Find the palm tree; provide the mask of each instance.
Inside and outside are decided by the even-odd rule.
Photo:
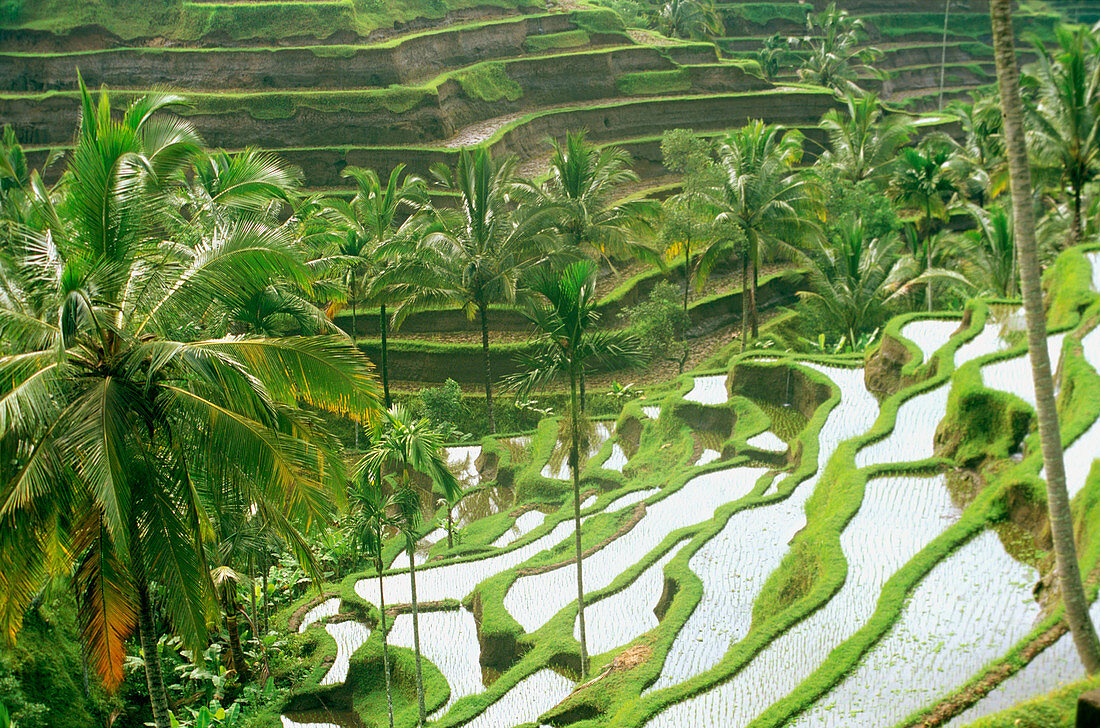
[[[862,96],[845,95],[846,115],[835,109],[828,110],[819,125],[827,134],[829,147],[821,156],[820,162],[827,167],[830,175],[836,174],[854,184],[868,180],[879,183],[889,178],[896,163],[898,150],[909,142],[913,132],[912,124],[902,116],[884,114],[876,96],[870,93]]]
[[[924,259],[920,264],[926,270],[933,268],[932,253],[934,249],[935,221],[945,219],[947,215],[947,202],[956,190],[948,171],[950,151],[947,145],[927,143],[917,148],[909,147],[902,149],[898,167],[891,183],[893,195],[896,200],[917,210],[920,214],[914,241],[914,254],[922,254]],[[925,286],[927,310],[931,311],[933,306],[933,287],[930,279]]]
[[[592,261],[582,260],[570,264],[559,276],[545,271],[532,285],[532,290],[543,300],[531,301],[526,314],[534,326],[536,339],[543,345],[534,354],[521,358],[521,373],[512,378],[512,383],[523,396],[554,378],[567,375],[570,383],[571,447],[569,460],[573,483],[575,532],[575,550],[582,679],[587,675],[588,659],[585,628],[580,509],[580,473],[579,443],[581,410],[578,399],[578,383],[584,371],[601,365],[635,366],[642,361],[639,343],[623,331],[597,331],[599,316],[595,289],[596,267]]]
[[[629,154],[618,146],[609,146],[599,149],[586,142],[585,132],[567,132],[564,146],[555,139],[548,140],[553,150],[547,180],[540,186],[526,185],[525,204],[532,204],[550,209],[554,225],[566,244],[580,251],[588,249],[597,256],[611,262],[612,256],[637,255],[641,251],[630,233],[655,212],[657,205],[651,200],[616,201],[614,197],[624,185],[639,181],[639,176],[630,168],[631,160]]]
[[[841,94],[861,95],[865,92],[858,84],[860,73],[878,75],[870,64],[883,54],[878,49],[861,45],[864,29],[862,19],[852,19],[847,10],[839,10],[833,1],[822,13],[808,13],[806,23],[806,34],[801,40],[801,45],[808,46],[810,51],[799,71],[799,77],[802,81],[833,89]]]
[[[797,130],[785,131],[783,127],[755,121],[727,135],[719,149],[719,163],[722,173],[722,184],[714,194],[714,204],[720,211],[718,217],[722,224],[739,229],[745,240],[745,252],[742,265],[742,286],[749,295],[743,295],[741,347],[745,347],[750,329],[754,338],[758,332],[756,292],[760,262],[765,251],[790,252],[814,229],[810,219],[811,198],[809,178],[795,168],[801,159],[803,137]]]
[[[948,176],[960,190],[961,195],[981,206],[998,197],[1007,188],[1007,168],[1005,162],[1001,116],[998,99],[994,95],[974,93],[971,102],[954,102],[949,105],[948,110],[958,118],[964,135],[960,142],[948,137],[952,147],[951,156],[947,163]]]
[[[955,256],[962,273],[980,291],[984,291],[998,297],[1015,298],[1018,294],[1018,269],[1012,217],[1011,211],[996,203],[987,209],[969,203],[966,208],[974,221],[976,227],[963,233],[960,249]]]
[[[444,188],[457,194],[458,210],[436,210],[437,221],[433,229],[426,233],[415,251],[408,251],[401,264],[387,279],[401,289],[404,300],[395,314],[398,323],[411,311],[455,303],[463,307],[470,318],[479,317],[481,326],[487,416],[490,432],[496,432],[492,398],[492,370],[489,343],[489,307],[497,303],[515,303],[524,275],[550,257],[552,210],[530,206],[516,207],[513,197],[521,188],[515,173],[515,157],[495,162],[486,149],[462,150],[454,170],[440,165],[433,167],[433,175]]]
[[[180,99],[156,93],[135,100],[120,119],[113,116],[105,93],[95,102],[81,83],[81,119],[69,167],[55,191],[37,188],[33,201],[36,226],[3,243],[14,265],[5,269],[5,289],[21,295],[0,302],[0,334],[9,349],[0,359],[0,520],[0,627],[8,641],[16,638],[24,611],[45,579],[60,569],[75,569],[84,639],[90,660],[109,691],[122,681],[126,639],[138,631],[156,726],[168,728],[169,719],[149,584],[161,586],[166,614],[177,634],[193,649],[205,643],[207,611],[215,606],[203,532],[211,516],[195,485],[227,479],[285,539],[304,566],[316,575],[308,545],[296,526],[325,517],[332,505],[328,494],[342,463],[300,403],[364,420],[377,410],[377,397],[369,362],[338,336],[272,339],[228,335],[205,326],[210,310],[229,308],[236,291],[279,278],[303,276],[301,268],[268,230],[252,223],[237,223],[193,248],[164,239],[171,231],[167,189],[183,174],[200,141],[187,121],[157,113]]]
[[[694,40],[709,40],[722,36],[725,32],[723,19],[711,0],[667,0],[658,11],[657,20],[657,29],[668,36]]]
[[[1046,476],[1048,508],[1061,592],[1074,642],[1085,669],[1090,675],[1100,671],[1100,642],[1089,614],[1089,603],[1085,595],[1080,573],[1074,534],[1074,527],[1065,478],[1064,457],[1047,345],[1046,323],[1035,234],[1030,173],[1024,127],[1024,112],[1019,93],[1019,76],[1014,45],[1010,0],[991,0],[990,5],[998,84],[1004,116],[1004,128],[1012,192],[1014,221],[1030,358],[1036,396],[1040,439]]]
[[[1073,215],[1067,245],[1077,244],[1081,238],[1082,196],[1086,185],[1095,178],[1100,167],[1100,45],[1087,28],[1072,29],[1061,25],[1056,31],[1059,49],[1052,53],[1045,45],[1037,44],[1038,62],[1025,81],[1035,89],[1035,100],[1028,105],[1028,119],[1031,129],[1030,141],[1036,152],[1035,157],[1043,167],[1054,167],[1058,178],[1067,188]]]
[[[357,191],[350,203],[340,200],[331,200],[329,204],[346,232],[338,244],[336,254],[345,259],[345,282],[352,309],[352,339],[358,336],[356,309],[360,302],[378,307],[381,342],[380,366],[386,408],[391,405],[387,356],[387,341],[388,329],[387,306],[397,301],[395,287],[387,285],[383,273],[394,264],[395,242],[410,238],[417,223],[416,217],[411,214],[401,217],[402,212],[412,213],[423,208],[427,201],[424,182],[410,174],[401,179],[406,165],[400,163],[391,172],[384,188],[375,170],[350,167],[345,169],[341,176],[355,179]]]
[[[447,499],[453,501],[460,495],[460,487],[455,477],[446,464],[442,437],[427,418],[415,419],[402,405],[396,404],[387,411],[385,420],[367,456],[367,463],[370,470],[381,473],[386,467],[396,468],[402,482],[402,495],[399,499],[402,524],[409,561],[417,693],[420,726],[426,721],[426,715],[418,624],[418,608],[416,594],[415,558],[416,532],[420,522],[421,502],[413,487],[413,474],[427,477],[432,485],[440,490]]]
[[[365,462],[350,498],[352,509],[350,525],[353,541],[359,549],[371,559],[376,571],[379,587],[379,631],[381,635],[389,724],[390,728],[394,726],[393,713],[392,683],[389,664],[383,572],[384,566],[382,559],[385,533],[390,530],[399,529],[404,521],[396,514],[408,511],[406,491],[387,495],[383,486],[383,473]],[[376,436],[381,433],[380,428],[375,431]]]
[[[799,293],[803,298],[815,302],[834,327],[840,331],[852,347],[856,347],[862,336],[880,326],[886,320],[889,304],[898,289],[901,258],[897,239],[893,235],[868,240],[864,232],[862,222],[857,220],[827,244],[820,243],[808,255],[814,270],[814,290]]]

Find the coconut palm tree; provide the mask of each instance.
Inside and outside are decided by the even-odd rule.
[[[820,163],[828,168],[830,175],[836,174],[854,184],[868,180],[880,184],[890,177],[897,159],[898,150],[909,142],[913,132],[912,124],[900,115],[884,114],[876,95],[870,93],[860,96],[849,94],[845,96],[846,114],[834,108],[827,111],[819,125],[828,135],[828,148],[821,156]]]
[[[838,233],[829,243],[820,242],[806,255],[814,266],[813,290],[799,293],[803,298],[813,302],[851,346],[855,347],[864,335],[882,325],[887,317],[889,305],[899,289],[901,266],[900,244],[893,235],[868,240],[861,221],[857,221]]]
[[[711,0],[668,0],[660,8],[657,15],[657,27],[660,32],[673,37],[694,40],[708,40],[723,36],[725,28],[722,18]]]
[[[489,343],[489,309],[492,304],[516,302],[523,278],[538,265],[549,260],[553,253],[553,210],[531,206],[516,207],[514,197],[521,189],[515,173],[515,157],[495,162],[485,148],[472,151],[464,149],[454,170],[441,165],[433,166],[432,175],[443,188],[457,195],[458,209],[436,209],[436,223],[420,240],[416,249],[407,251],[400,265],[385,279],[402,291],[403,302],[394,315],[398,323],[410,312],[448,304],[459,304],[471,319],[478,316],[481,326],[487,416],[490,432],[496,432],[492,398],[493,379]]]
[[[841,94],[862,95],[865,91],[859,86],[860,74],[875,76],[879,75],[870,64],[883,54],[876,48],[862,45],[864,27],[862,19],[853,19],[847,10],[840,10],[834,1],[822,13],[808,13],[806,21],[806,34],[799,44],[809,48],[809,52],[799,71],[799,77],[802,81],[833,89]]]
[[[541,185],[526,184],[525,204],[532,204],[550,209],[554,227],[561,235],[565,244],[579,251],[588,251],[610,262],[613,256],[637,255],[648,251],[634,243],[637,237],[630,234],[656,212],[657,204],[649,200],[615,201],[623,186],[639,181],[638,175],[633,171],[629,154],[619,146],[608,146],[600,149],[586,142],[585,131],[567,133],[564,145],[555,139],[548,140],[553,150],[547,180]]]
[[[168,728],[170,721],[158,650],[150,583],[160,585],[167,618],[188,647],[202,646],[215,591],[207,566],[205,534],[212,515],[197,486],[227,479],[285,539],[305,567],[316,575],[309,547],[298,526],[325,517],[332,507],[329,493],[342,462],[300,403],[365,420],[378,410],[370,364],[341,336],[277,339],[227,335],[215,328],[225,320],[209,312],[231,306],[237,291],[282,278],[306,278],[280,237],[261,225],[238,222],[192,248],[172,240],[167,188],[183,173],[201,142],[187,121],[157,113],[180,99],[156,93],[135,100],[120,118],[113,115],[105,92],[96,102],[81,83],[81,118],[69,167],[55,190],[37,189],[33,199],[35,227],[5,241],[11,278],[2,288],[20,294],[0,301],[0,336],[9,347],[0,360],[0,521],[0,627],[8,640],[15,640],[25,609],[47,577],[74,569],[87,654],[109,691],[122,682],[126,639],[139,634],[155,725]]]
[[[570,387],[571,447],[569,461],[573,484],[575,531],[575,552],[582,679],[587,675],[588,659],[585,628],[580,507],[580,472],[579,443],[581,428],[581,410],[578,398],[578,384],[584,370],[606,365],[635,366],[643,361],[640,346],[635,339],[621,331],[600,331],[596,328],[599,322],[595,289],[596,267],[592,261],[582,260],[571,264],[559,275],[544,271],[532,284],[532,290],[540,299],[530,301],[526,314],[533,325],[536,339],[541,345],[535,353],[521,358],[521,372],[510,380],[523,396],[557,377],[568,377]]]
[[[965,208],[975,222],[975,228],[962,233],[959,248],[953,257],[957,260],[960,271],[980,291],[1004,298],[1014,298],[1018,296],[1018,267],[1012,217],[1009,210],[998,204],[992,205],[987,209],[969,203]]]
[[[388,715],[390,728],[394,726],[393,713],[392,682],[389,664],[383,572],[385,567],[382,560],[385,532],[402,528],[403,520],[399,514],[409,510],[407,490],[387,494],[384,485],[382,472],[371,467],[365,462],[349,499],[351,507],[350,527],[354,544],[370,559],[375,568],[379,586],[379,631],[381,635]],[[374,440],[380,433],[381,429],[376,427]]]
[[[404,175],[405,165],[400,163],[392,170],[384,188],[375,170],[348,167],[340,175],[354,179],[357,192],[350,202],[334,199],[329,204],[345,233],[339,241],[334,254],[344,259],[347,297],[352,307],[352,337],[358,336],[356,313],[359,303],[378,307],[381,342],[380,370],[386,407],[390,406],[387,338],[389,325],[386,307],[397,301],[397,291],[383,274],[394,264],[395,242],[411,238],[417,222],[414,213],[427,204],[426,184],[416,176]]]
[[[1004,129],[1013,200],[1013,214],[1030,359],[1036,396],[1040,440],[1046,476],[1048,508],[1058,576],[1067,619],[1078,653],[1087,672],[1092,675],[1100,670],[1100,643],[1089,614],[1089,604],[1082,584],[1075,541],[1073,518],[1066,486],[1063,449],[1047,345],[1046,324],[1036,240],[1028,152],[1024,126],[1024,111],[1019,92],[1019,75],[1015,53],[1010,0],[991,0],[990,5],[997,77],[1004,117]]]
[[[755,121],[726,136],[719,149],[719,164],[722,174],[722,184],[714,193],[713,202],[719,210],[718,218],[723,225],[739,229],[744,237],[745,249],[742,266],[743,286],[748,295],[743,295],[741,344],[744,349],[750,330],[753,337],[759,332],[756,293],[759,268],[764,253],[790,253],[814,230],[811,220],[812,197],[809,177],[795,169],[802,156],[803,136],[796,130],[786,131],[783,127]]]
[[[427,418],[416,419],[405,407],[397,403],[387,411],[386,416],[366,458],[367,468],[372,471],[382,472],[387,468],[395,468],[401,483],[400,512],[409,560],[417,694],[420,726],[426,721],[425,699],[422,674],[416,590],[415,553],[416,538],[421,512],[421,499],[415,494],[414,476],[424,477],[450,501],[457,499],[460,493],[460,487],[454,475],[447,466],[442,437]]]
[[[956,190],[948,169],[950,149],[946,144],[926,143],[917,148],[909,147],[902,149],[891,187],[894,198],[900,203],[915,209],[920,215],[917,225],[913,249],[914,255],[924,255],[920,265],[925,271],[933,267],[932,255],[935,248],[933,239],[936,232],[936,221],[946,219],[948,202]],[[925,285],[927,310],[931,311],[933,306],[933,283],[929,279]]]
[[[1031,129],[1030,144],[1035,151],[1035,159],[1040,167],[1054,170],[1055,176],[1064,186],[1072,211],[1072,221],[1066,245],[1073,245],[1081,240],[1082,198],[1085,186],[1096,177],[1100,167],[1100,44],[1088,29],[1059,26],[1056,31],[1059,48],[1052,53],[1045,45],[1037,44],[1038,61],[1024,81],[1034,88],[1035,98],[1028,106],[1027,120]]]

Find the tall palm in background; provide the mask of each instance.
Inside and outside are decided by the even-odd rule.
[[[169,718],[149,584],[162,586],[165,614],[186,645],[197,649],[205,642],[208,616],[216,606],[206,555],[210,511],[198,485],[225,481],[286,539],[304,567],[316,574],[301,528],[327,515],[342,461],[300,403],[360,419],[370,418],[378,403],[369,363],[338,336],[274,339],[239,337],[202,338],[204,321],[225,322],[224,311],[238,304],[238,292],[282,277],[305,282],[307,275],[280,232],[251,221],[235,222],[213,237],[183,235],[200,241],[193,247],[163,239],[172,226],[166,190],[193,158],[200,141],[187,122],[157,113],[179,99],[158,93],[135,100],[120,119],[113,116],[105,93],[96,103],[81,84],[82,114],[70,165],[53,195],[39,185],[32,203],[35,224],[8,242],[0,331],[8,349],[0,359],[0,520],[0,620],[5,638],[14,640],[26,608],[46,578],[75,569],[84,639],[91,663],[111,691],[122,681],[126,639],[139,633],[155,724],[167,728]]]
[[[399,241],[411,239],[416,223],[413,213],[423,208],[428,201],[424,181],[410,175],[403,177],[405,165],[400,163],[392,170],[385,187],[374,170],[349,167],[342,172],[343,177],[353,178],[356,185],[356,194],[350,202],[334,199],[329,202],[341,225],[346,231],[337,246],[336,254],[344,258],[344,277],[352,310],[352,337],[358,337],[356,311],[359,304],[378,307],[381,342],[380,366],[385,404],[390,405],[387,339],[389,326],[387,307],[396,301],[397,291],[383,274],[393,265]]]
[[[724,32],[724,23],[720,13],[711,0],[667,0],[659,9],[656,20],[657,29],[664,34],[674,37],[693,40],[708,40],[722,36]]]
[[[516,302],[524,276],[552,255],[552,210],[517,207],[514,197],[519,190],[514,157],[495,162],[486,149],[462,150],[454,170],[437,164],[432,174],[443,188],[457,195],[459,204],[457,210],[439,209],[435,226],[424,235],[415,251],[411,251],[389,279],[402,290],[404,300],[394,316],[399,323],[411,311],[447,304],[459,304],[471,319],[478,316],[481,326],[486,409],[490,433],[496,431],[492,397],[493,375],[489,344],[489,312],[492,304]]]
[[[421,498],[415,491],[415,479],[417,475],[428,479],[428,500],[434,503],[431,490],[436,489],[452,502],[460,496],[460,487],[454,475],[447,467],[442,436],[427,418],[417,419],[399,403],[389,409],[367,456],[368,470],[380,473],[388,469],[395,469],[401,481],[401,491],[397,498],[409,561],[417,694],[420,726],[426,721],[426,714],[421,659],[416,590],[415,555],[416,534],[421,518]]]
[[[1030,141],[1036,151],[1035,159],[1040,169],[1052,169],[1052,175],[1065,185],[1072,212],[1072,221],[1066,245],[1073,245],[1081,241],[1082,198],[1085,186],[1095,178],[1100,168],[1100,43],[1087,28],[1072,29],[1059,25],[1056,35],[1059,47],[1054,53],[1042,44],[1037,44],[1038,62],[1025,80],[1035,91],[1035,99],[1028,107],[1028,120],[1031,130]]]
[[[743,295],[741,344],[744,349],[750,333],[753,338],[758,335],[757,286],[759,269],[764,253],[792,252],[812,230],[810,180],[795,168],[802,158],[803,136],[796,130],[787,131],[781,126],[755,121],[726,136],[719,149],[719,163],[722,173],[722,186],[713,194],[722,224],[739,229],[744,236],[745,248],[742,269]]]
[[[898,239],[893,235],[868,239],[860,221],[856,221],[829,243],[819,240],[807,255],[813,264],[814,277],[813,290],[800,293],[803,298],[814,302],[836,329],[842,331],[848,344],[856,348],[861,338],[884,323],[887,316],[889,303],[900,287],[898,277],[900,259]]]
[[[637,255],[646,251],[635,244],[635,237],[631,234],[645,219],[655,213],[656,204],[650,200],[616,201],[615,195],[620,194],[622,186],[639,181],[639,177],[631,167],[631,157],[622,147],[610,146],[600,149],[588,143],[583,132],[568,132],[564,144],[551,138],[550,143],[553,149],[547,180],[541,185],[525,185],[529,194],[523,202],[552,209],[553,224],[566,243],[577,250],[591,253],[610,262],[613,256]]]
[[[849,94],[845,97],[845,111],[831,109],[825,113],[819,126],[827,133],[828,149],[821,155],[821,161],[830,171],[853,183],[868,181],[879,183],[889,179],[897,159],[898,150],[909,142],[913,132],[912,124],[902,116],[884,113],[876,96],[872,94],[857,96]]]
[[[991,205],[988,209],[970,204],[965,208],[975,222],[975,228],[962,233],[961,247],[954,257],[959,261],[962,274],[972,283],[979,292],[986,292],[998,297],[1015,298],[1019,295],[1018,280],[1019,276],[1012,216],[1010,210],[1000,205]]]
[[[870,64],[883,54],[877,48],[861,45],[865,33],[862,18],[852,18],[847,10],[838,9],[834,1],[823,12],[807,14],[805,35],[799,43],[810,50],[798,73],[802,81],[833,89],[841,94],[862,95],[861,76],[879,76]]]
[[[937,231],[937,221],[946,220],[948,203],[956,189],[948,169],[950,150],[946,144],[926,143],[917,148],[909,147],[902,149],[891,185],[892,194],[897,201],[916,210],[920,216],[912,240],[911,253],[917,257],[919,266],[925,271],[933,269],[933,252],[936,248],[934,237]],[[933,281],[926,278],[925,285],[927,311],[933,311]]]
[[[575,554],[582,678],[588,674],[588,656],[585,627],[580,508],[580,470],[579,443],[581,427],[581,410],[578,398],[578,383],[585,370],[614,363],[620,367],[639,365],[642,359],[639,343],[623,331],[597,331],[599,317],[595,288],[596,266],[592,261],[583,260],[572,263],[559,274],[544,273],[533,282],[532,291],[540,298],[530,302],[526,315],[533,324],[535,340],[542,345],[533,355],[521,357],[521,372],[511,379],[521,393],[526,394],[558,377],[568,377],[570,385],[570,467],[573,484],[575,530]]]
[[[1056,565],[1066,616],[1078,653],[1087,672],[1092,675],[1100,670],[1100,643],[1089,614],[1089,603],[1085,595],[1078,562],[1073,519],[1066,483],[1062,442],[1047,343],[1046,322],[1035,233],[1030,172],[1024,128],[1024,110],[1019,91],[1019,75],[1014,44],[1010,0],[991,0],[990,5],[998,85],[1004,117],[1004,127],[1013,201],[1013,214],[1030,359],[1036,396],[1040,440],[1044,463],[1049,517],[1056,559]]]
[[[409,510],[407,491],[386,494],[381,468],[373,467],[369,457],[361,468],[350,496],[351,519],[349,524],[353,540],[358,549],[370,559],[376,570],[379,588],[379,623],[378,630],[381,636],[389,726],[394,727],[393,713],[392,678],[390,673],[383,572],[384,568],[383,557],[384,539],[387,532],[401,529],[403,521],[400,515]],[[381,422],[374,430],[376,442],[381,431]],[[413,499],[418,501],[414,493]]]

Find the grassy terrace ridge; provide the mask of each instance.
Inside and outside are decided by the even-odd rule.
[[[218,54],[242,54],[297,50],[310,51],[322,56],[332,52],[338,53],[365,50],[378,50],[395,49],[408,42],[477,29],[513,26],[547,18],[558,17],[561,13],[527,13],[517,17],[492,18],[458,23],[402,34],[388,39],[353,43],[268,45],[195,47],[187,46],[154,46],[142,45],[49,52],[17,51],[0,51],[0,57],[75,57],[122,53],[144,55],[189,54],[201,53]]]
[[[0,27],[6,30],[42,31],[62,36],[82,27],[97,26],[125,40],[157,36],[184,41],[197,40],[215,31],[235,40],[298,38],[326,39],[340,30],[351,31],[362,37],[419,19],[440,20],[455,12],[482,9],[511,12],[541,8],[529,0],[437,0],[427,3],[410,0],[338,0],[331,2],[296,2],[292,0],[258,3],[191,3],[180,0],[91,0],[77,4],[66,0],[35,0],[17,4]]]
[[[819,434],[840,393],[828,378],[801,366],[802,361],[818,361],[835,366],[860,364],[852,358],[780,354],[776,361],[758,362],[757,357],[776,357],[774,350],[731,356],[723,369],[735,382],[740,366],[789,368],[827,387],[832,395],[815,410],[798,437],[804,452],[800,464],[783,478],[777,492],[768,494],[776,474],[764,475],[746,497],[718,509],[713,518],[673,533],[605,588],[592,593],[593,600],[620,591],[679,541],[690,540],[665,571],[679,589],[658,627],[623,647],[592,659],[595,674],[626,646],[647,644],[654,658],[623,675],[572,695],[554,714],[580,707],[593,718],[575,725],[641,726],[662,707],[705,691],[741,669],[769,642],[832,597],[843,581],[846,567],[838,537],[860,505],[869,479],[892,474],[928,474],[942,471],[951,462],[938,455],[911,464],[854,467],[857,450],[890,434],[900,407],[911,398],[947,383],[959,388],[949,403],[949,412],[981,385],[980,366],[1022,354],[1022,346],[987,355],[955,370],[955,350],[979,334],[987,323],[989,304],[975,300],[964,318],[957,313],[909,314],[891,319],[884,334],[909,354],[901,378],[910,383],[884,401],[875,426],[843,444],[827,463],[818,462]],[[782,500],[821,467],[822,477],[807,506],[808,525],[796,538],[789,553],[757,599],[752,627],[713,670],[666,690],[640,697],[641,690],[654,678],[673,639],[702,595],[701,583],[687,565],[693,553],[722,529],[735,512]],[[993,478],[953,524],[887,580],[873,616],[800,686],[770,707],[752,725],[778,728],[815,703],[848,674],[900,618],[907,596],[934,567],[970,540],[1007,517],[1009,490],[1024,479],[1032,483],[1028,498],[1042,497],[1034,477],[1042,463],[1033,432],[1027,458]],[[628,477],[600,468],[613,443],[609,441],[583,470],[586,492],[602,483],[599,501],[584,512],[595,515],[586,527],[585,547],[595,546],[621,526],[622,518],[599,514],[602,506],[625,493],[664,483],[650,503],[679,491],[692,476],[749,463],[742,455],[703,467],[692,467],[691,428],[678,412],[695,376],[714,372],[696,370],[653,392],[647,404],[662,404],[661,417],[653,422],[640,413],[641,401],[628,403],[619,418],[619,432],[630,419],[642,427],[641,448],[631,459]],[[503,609],[502,599],[517,575],[507,572],[489,578],[474,590],[482,636],[497,639],[509,636],[516,642],[518,656],[498,682],[480,694],[462,699],[444,719],[443,725],[456,725],[476,715],[524,678],[549,664],[563,667],[576,647],[572,638],[573,610],[566,608],[537,631],[526,635]],[[1078,249],[1064,253],[1046,278],[1053,295],[1049,324],[1052,331],[1075,331],[1067,347],[1063,438],[1070,442],[1100,414],[1100,377],[1082,366],[1077,341],[1100,320],[1100,297],[1089,290],[1090,268]],[[515,474],[516,506],[560,503],[564,488],[538,475],[560,431],[553,419],[541,423],[522,463],[507,460]],[[944,318],[970,321],[928,360],[900,331],[910,322]],[[509,517],[498,513],[479,524],[459,551],[448,557],[438,546],[433,552],[448,562],[475,560],[493,552],[485,547],[508,528]],[[1096,474],[1075,501],[1080,521],[1090,534],[1082,559],[1087,569],[1100,561],[1100,521],[1090,516],[1095,506],[1098,481]],[[735,395],[727,404],[708,407],[739,412],[730,442],[739,443],[770,425],[758,406]],[[781,596],[800,558],[815,558],[817,578],[794,601]],[[507,547],[513,550],[540,537],[570,516],[567,509],[550,513],[544,524]],[[1009,441],[992,431],[987,455],[1004,463],[1010,454]],[[350,577],[328,589],[355,604],[354,582],[370,573]],[[555,564],[565,556],[556,549],[533,557],[527,566]],[[357,654],[356,661],[376,662],[379,644],[373,638]],[[433,673],[429,693],[434,704],[441,705],[447,689]],[[487,451],[503,454],[506,449],[489,436],[481,442]],[[1015,723],[991,716],[978,725],[1007,726]],[[1019,657],[1016,648],[988,668]],[[1035,628],[1033,635],[1058,618],[1056,612]],[[1014,708],[1012,719],[1027,715]],[[993,393],[1007,403],[1013,398]],[[1048,700],[1065,699],[1060,692]]]

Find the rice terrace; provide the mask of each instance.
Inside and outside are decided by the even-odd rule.
[[[1100,0],[0,0],[0,728],[1100,728],[1100,246]]]

